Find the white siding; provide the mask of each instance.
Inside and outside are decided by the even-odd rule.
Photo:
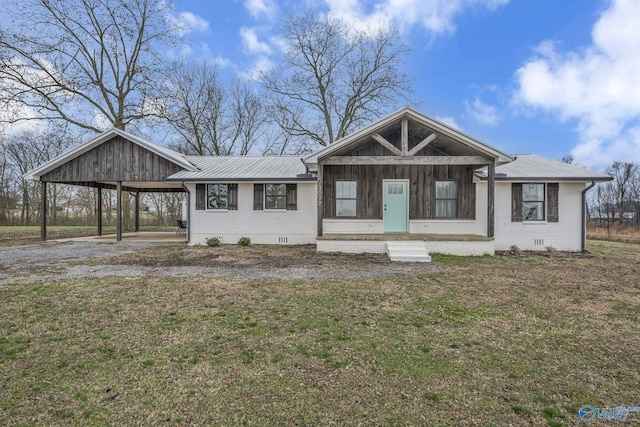
[[[497,182],[496,187],[495,228],[495,250],[509,250],[512,245],[516,245],[521,250],[545,250],[549,247],[565,251],[581,251],[581,223],[582,207],[581,194],[586,186],[584,182],[560,182],[559,187],[559,195],[558,199],[559,211],[559,222],[536,221],[528,222],[511,222],[511,182]]]
[[[439,253],[463,256],[479,256],[487,254],[494,255],[494,241],[427,241],[423,242],[426,248],[429,253]],[[378,241],[348,240],[318,240],[316,249],[320,252],[366,253],[386,253],[387,246],[387,242],[393,242],[391,235],[390,240],[386,241],[382,240]]]
[[[226,211],[195,210],[196,196],[195,183],[187,184],[190,194],[190,244],[204,244],[207,239],[213,237],[220,238],[223,243],[236,244],[241,237],[249,237],[252,243],[259,244],[314,244],[317,230],[316,186],[316,182],[297,182],[297,210],[281,210],[277,211],[259,210],[253,210],[253,182],[240,182],[238,186],[238,209]]]

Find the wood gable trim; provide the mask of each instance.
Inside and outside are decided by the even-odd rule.
[[[72,158],[53,169],[41,175],[40,180],[61,183],[86,182],[112,182],[123,181],[130,182],[163,181],[169,176],[183,170],[183,167],[120,135],[114,135],[112,138]]]
[[[410,151],[407,137],[410,132],[411,122],[429,128],[439,136],[451,139],[465,146],[487,159],[486,164],[493,162],[498,165],[514,160],[511,156],[487,144],[473,138],[445,124],[420,113],[408,107],[404,107],[377,122],[354,133],[312,154],[304,159],[305,163],[315,166],[320,162],[344,152],[345,148],[366,138],[373,138],[393,154],[399,156],[410,156]],[[390,142],[382,136],[383,130],[396,122],[400,125],[400,136],[396,145],[391,144],[395,149],[390,148],[380,139]],[[417,150],[411,155],[416,155],[421,150]],[[423,149],[433,141],[424,144]],[[473,153],[465,153],[469,155]]]
[[[381,165],[388,164],[392,165],[396,164],[401,165],[486,165],[490,163],[490,160],[482,156],[347,156],[343,157],[335,156],[323,160],[323,165]]]

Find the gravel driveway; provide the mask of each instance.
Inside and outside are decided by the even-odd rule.
[[[29,283],[45,279],[53,279],[58,280],[84,278],[97,278],[109,276],[129,277],[154,276],[186,277],[190,276],[217,277],[227,277],[245,279],[276,279],[285,280],[308,279],[347,279],[377,277],[390,277],[411,274],[417,271],[425,271],[425,265],[408,264],[398,263],[383,269],[356,271],[346,268],[317,267],[285,268],[266,268],[244,267],[163,266],[113,265],[86,265],[82,263],[91,259],[110,257],[134,252],[140,249],[156,245],[166,245],[166,243],[132,242],[109,243],[105,242],[72,241],[60,243],[47,243],[24,246],[0,247],[0,285],[14,282]]]

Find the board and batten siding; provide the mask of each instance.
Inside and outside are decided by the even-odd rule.
[[[458,219],[475,219],[476,192],[473,178],[474,166],[446,165],[325,165],[323,171],[324,218],[329,219],[336,218],[335,205],[335,182],[345,180],[357,181],[357,219],[382,219],[383,179],[409,179],[409,219],[435,219],[435,180],[456,180],[459,186],[458,197]]]
[[[42,181],[65,183],[79,183],[101,181],[163,181],[170,175],[180,172],[183,168],[151,151],[120,136],[116,136],[110,140],[86,152],[41,176]]]

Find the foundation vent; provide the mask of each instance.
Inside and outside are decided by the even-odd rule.
[[[212,236],[217,239],[219,239],[217,240],[221,243],[223,243],[224,239],[223,240],[223,236]]]
[[[534,239],[534,246],[544,246],[544,239]]]
[[[284,236],[280,236],[278,239],[279,243],[282,244],[287,244],[288,242],[288,237]]]

